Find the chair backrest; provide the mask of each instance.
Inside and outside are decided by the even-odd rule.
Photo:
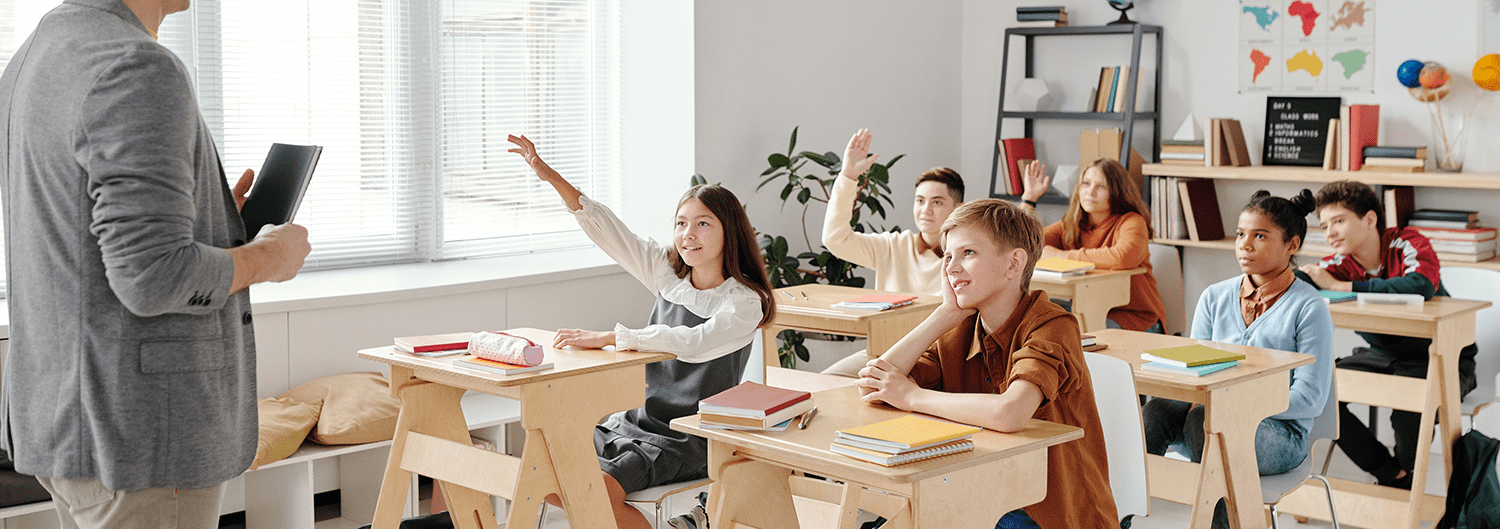
[[[1143,426],[1138,399],[1130,364],[1124,360],[1096,353],[1085,353],[1097,408],[1105,438],[1109,469],[1110,483],[1120,519],[1132,515],[1147,515],[1149,506]]]
[[[1262,497],[1264,502],[1271,504],[1279,502],[1280,498],[1294,490],[1312,474],[1314,456],[1318,451],[1315,445],[1320,441],[1334,442],[1338,439],[1339,421],[1337,390],[1337,384],[1331,384],[1325,404],[1319,416],[1314,418],[1312,427],[1308,433],[1307,442],[1308,455],[1301,465],[1287,473],[1261,476]]]
[[[1148,246],[1152,268],[1152,273],[1156,280],[1158,291],[1165,307],[1165,316],[1163,320],[1164,332],[1169,335],[1181,335],[1186,332],[1186,323],[1183,273],[1180,262],[1179,247],[1152,243]]]
[[[1444,267],[1441,271],[1441,281],[1450,295],[1456,298],[1489,301],[1493,306],[1480,310],[1476,315],[1476,342],[1478,346],[1478,354],[1476,360],[1476,373],[1478,385],[1465,401],[1465,413],[1471,413],[1475,402],[1491,402],[1496,396],[1496,378],[1500,371],[1500,271],[1473,267]]]

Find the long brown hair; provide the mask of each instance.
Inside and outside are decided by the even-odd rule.
[[[1069,201],[1068,209],[1062,220],[1063,230],[1062,238],[1065,245],[1071,248],[1078,247],[1081,234],[1089,229],[1087,213],[1083,211],[1078,192],[1083,182],[1083,175],[1091,168],[1098,168],[1103,176],[1109,189],[1111,214],[1137,213],[1146,220],[1148,231],[1148,238],[1154,237],[1154,230],[1150,223],[1151,217],[1142,197],[1139,182],[1135,182],[1126,168],[1117,161],[1109,158],[1099,158],[1083,169]]]
[[[741,203],[731,191],[718,185],[706,184],[692,187],[679,199],[678,210],[690,199],[697,199],[720,221],[724,234],[722,253],[722,273],[727,278],[732,278],[756,293],[761,301],[763,316],[758,326],[765,327],[775,316],[773,293],[753,228]],[[669,252],[669,261],[677,277],[684,278],[691,273],[692,267],[685,263],[676,250]]]

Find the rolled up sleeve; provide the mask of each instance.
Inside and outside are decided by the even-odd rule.
[[[1077,368],[1075,360],[1067,360],[1071,354],[1081,359],[1081,345],[1076,325],[1068,325],[1071,315],[1050,319],[1028,334],[1022,346],[1013,353],[1012,367],[1007,382],[1007,386],[1019,380],[1025,380],[1037,386],[1042,393],[1044,406],[1055,398],[1057,394],[1077,379],[1072,371]],[[1077,353],[1070,351],[1070,345],[1080,349]]]

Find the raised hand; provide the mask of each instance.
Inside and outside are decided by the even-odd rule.
[[[1038,160],[1034,160],[1024,168],[1023,179],[1023,186],[1022,199],[1035,202],[1043,196],[1049,187],[1051,182],[1051,177],[1046,175],[1045,169],[1045,165]]]
[[[869,150],[872,136],[868,129],[860,129],[851,138],[846,148],[841,175],[851,179],[856,179],[868,171],[878,158],[878,154],[869,155]]]
[[[532,142],[524,136],[508,135],[507,140],[518,147],[510,149],[507,152],[520,154],[529,167],[543,180],[550,183],[555,178],[561,178],[559,174],[544,162],[538,154],[536,148]]]

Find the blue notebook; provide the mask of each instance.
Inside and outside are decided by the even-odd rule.
[[[1324,290],[1319,291],[1322,296],[1325,303],[1335,303],[1353,301],[1357,298],[1358,293],[1354,292],[1348,292]]]
[[[1236,366],[1239,361],[1230,361],[1191,367],[1181,367],[1161,362],[1148,362],[1142,365],[1142,369],[1195,376],[1199,377]]]

